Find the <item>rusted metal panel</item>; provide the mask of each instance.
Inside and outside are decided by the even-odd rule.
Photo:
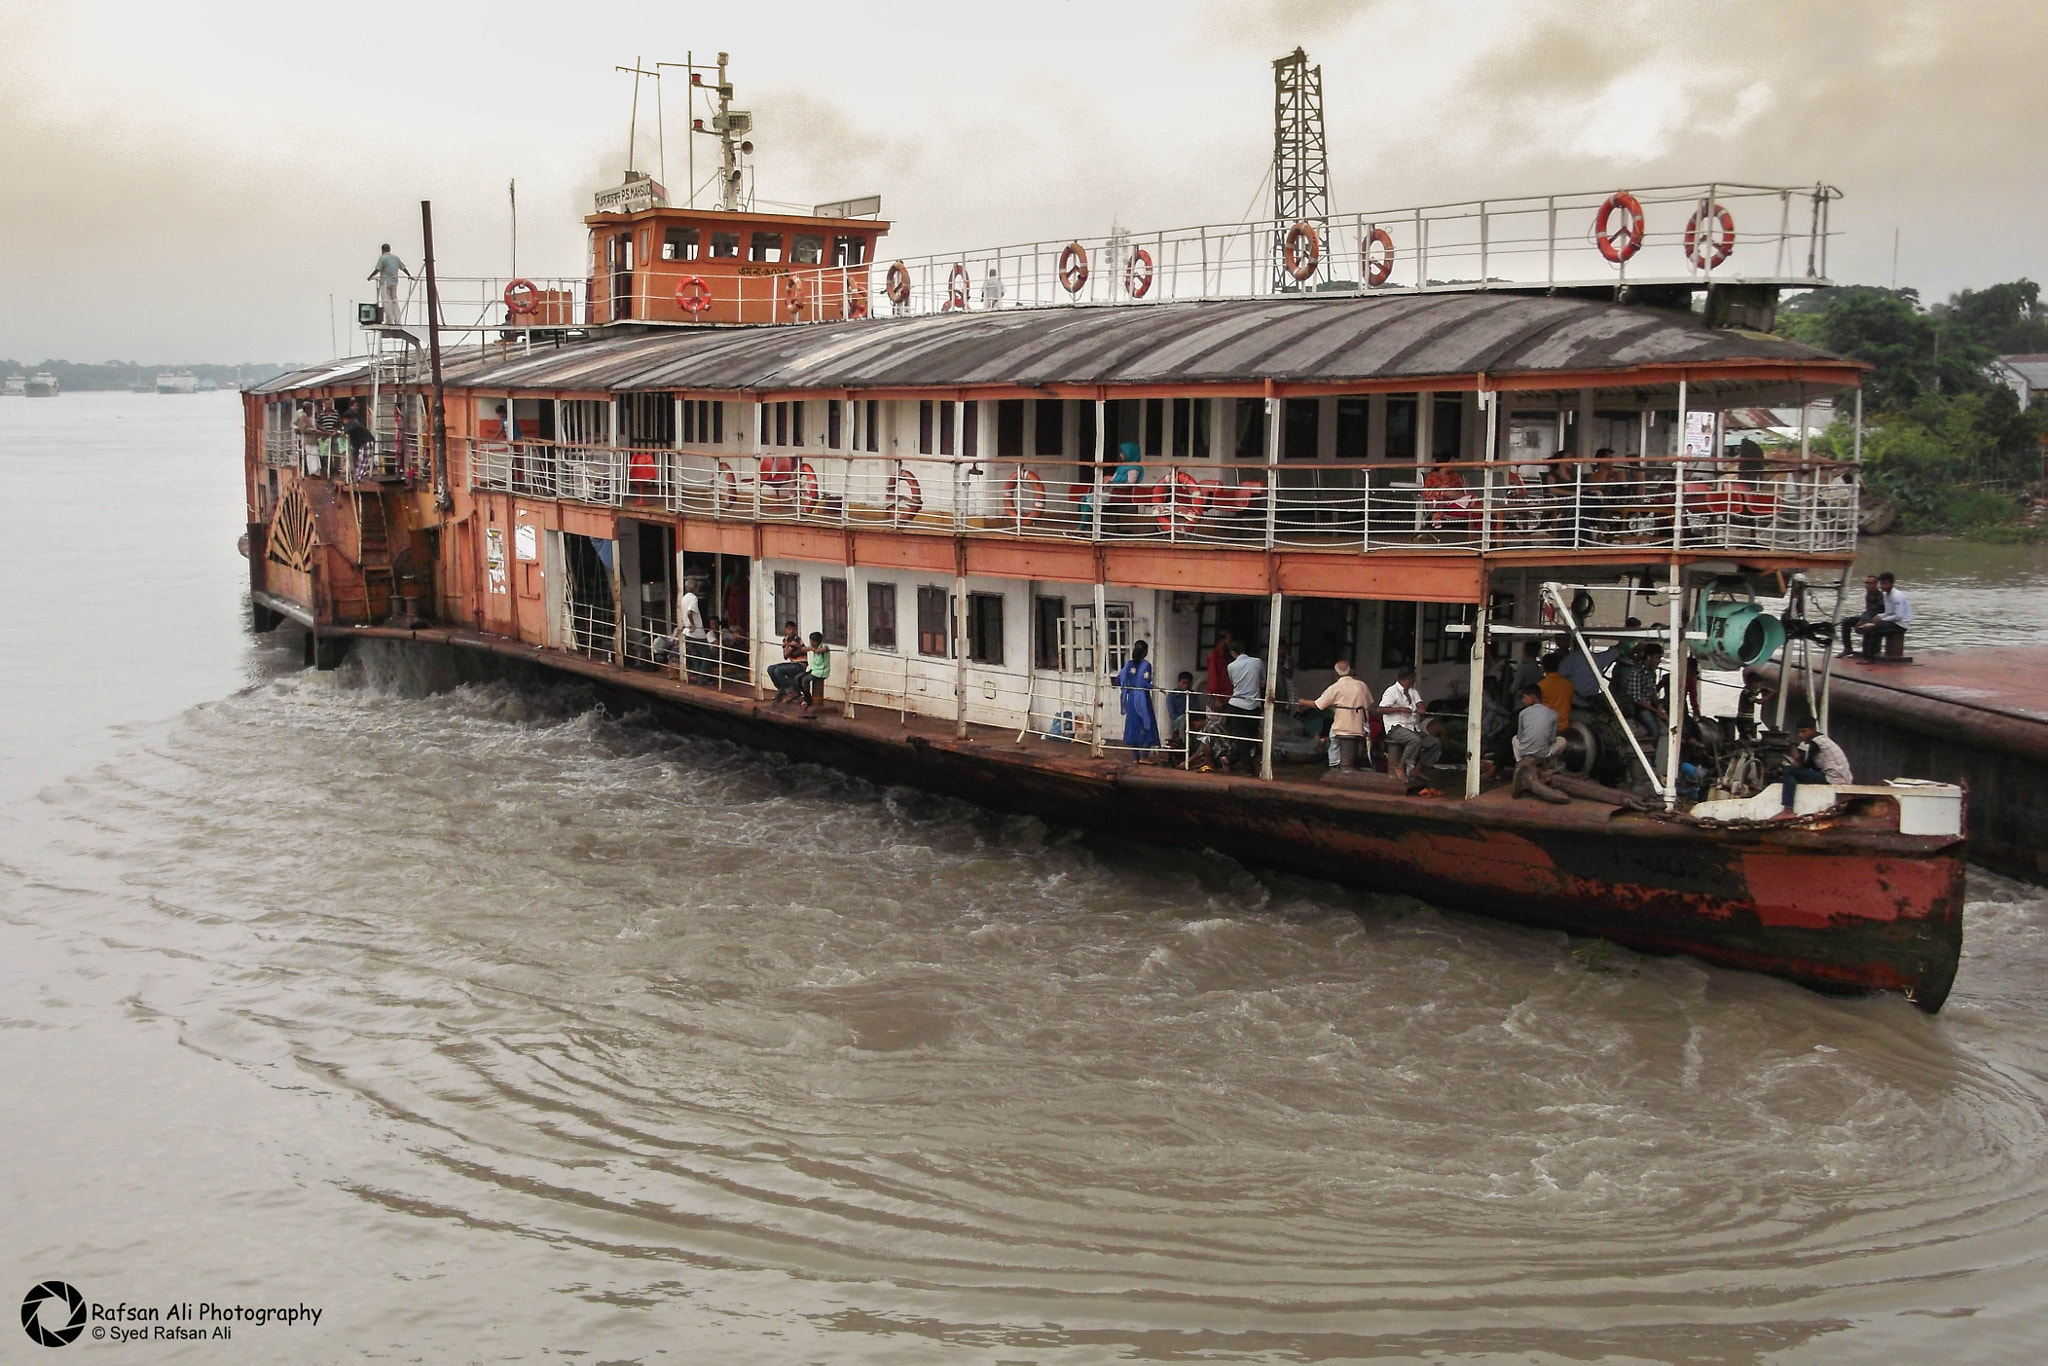
[[[1279,590],[1287,594],[1315,597],[1356,598],[1471,604],[1479,599],[1486,572],[1477,558],[1417,556],[1374,557],[1354,554],[1304,553],[1278,556]]]
[[[606,540],[616,539],[616,515],[609,510],[584,506],[572,503],[562,503],[560,507],[561,531]]]

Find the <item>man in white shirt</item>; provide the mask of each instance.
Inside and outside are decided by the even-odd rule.
[[[1796,786],[1803,784],[1847,785],[1853,782],[1852,770],[1845,754],[1831,738],[1819,734],[1812,720],[1802,720],[1798,727],[1799,744],[1794,751],[1792,764],[1785,769],[1782,778],[1780,819],[1793,817]]]
[[[692,579],[686,582],[686,590],[681,600],[680,609],[681,629],[685,644],[686,673],[690,682],[704,682],[708,673],[710,635],[706,620],[701,610],[699,594],[700,581]]]
[[[1236,736],[1249,750],[1261,735],[1266,673],[1263,661],[1232,645],[1232,656],[1226,670],[1231,692],[1224,708],[1227,733]],[[1220,766],[1227,772],[1231,766],[1233,752],[1238,746],[1232,746],[1220,757]]]
[[[1909,597],[1895,586],[1894,576],[1889,572],[1879,575],[1877,582],[1882,604],[1874,620],[1858,627],[1863,636],[1862,655],[1865,660],[1877,660],[1888,637],[1903,637],[1912,620],[1912,610]]]
[[[1410,777],[1418,767],[1435,763],[1442,753],[1441,741],[1423,730],[1426,705],[1415,688],[1415,670],[1411,667],[1402,669],[1381,697],[1379,706],[1387,726],[1386,737],[1389,753],[1389,774],[1397,778]]]
[[[1558,713],[1544,702],[1540,684],[1527,684],[1518,694],[1522,708],[1517,717],[1513,752],[1516,761],[1511,796],[1520,797],[1526,794],[1554,804],[1568,803],[1570,798],[1550,785],[1548,775],[1552,764],[1563,752],[1566,743],[1559,733],[1560,719]]]

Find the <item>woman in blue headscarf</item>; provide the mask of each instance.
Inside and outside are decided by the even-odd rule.
[[[1117,675],[1115,684],[1120,690],[1120,704],[1124,717],[1124,744],[1136,752],[1141,762],[1160,743],[1153,703],[1153,669],[1147,658],[1148,645],[1142,640],[1133,644],[1130,659]]]

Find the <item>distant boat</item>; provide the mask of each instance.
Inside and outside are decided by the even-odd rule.
[[[196,392],[199,386],[196,378],[190,371],[160,372],[155,379],[155,391],[160,394],[188,394]]]
[[[61,391],[56,377],[47,372],[37,372],[26,380],[24,392],[26,397],[57,397]]]
[[[5,376],[4,385],[0,385],[0,392],[9,397],[26,396],[26,378],[20,374]]]

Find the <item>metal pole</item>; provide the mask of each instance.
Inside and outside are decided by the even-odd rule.
[[[1260,761],[1260,778],[1270,781],[1273,777],[1273,747],[1275,712],[1275,693],[1277,682],[1283,603],[1283,593],[1275,591],[1270,594],[1266,685],[1264,691],[1262,729],[1262,749]]]
[[[1099,758],[1103,752],[1103,726],[1105,703],[1105,647],[1106,589],[1101,577],[1100,561],[1098,560],[1096,580],[1093,586],[1094,612],[1091,628],[1091,655],[1094,689],[1094,719],[1091,748],[1091,756]]]
[[[437,276],[435,271],[431,202],[422,200],[422,214],[424,254],[423,270],[426,277],[428,300],[428,326],[433,399],[432,424],[435,500],[436,509],[444,513],[453,508],[448,478],[446,413],[439,329],[439,306]]]
[[[1464,794],[1467,800],[1478,797],[1481,787],[1482,737],[1484,676],[1490,623],[1490,579],[1483,583],[1475,614],[1468,679],[1468,712],[1465,741],[1467,754]],[[1417,717],[1418,728],[1422,720]]]
[[[1664,800],[1667,811],[1675,808],[1686,697],[1684,615],[1685,597],[1680,566],[1675,560],[1669,568],[1670,596],[1669,617],[1671,674],[1667,701]]]
[[[1269,550],[1274,547],[1277,523],[1277,480],[1281,435],[1283,426],[1284,400],[1275,397],[1273,384],[1268,380],[1265,408],[1268,427],[1267,431],[1265,513],[1264,547]]]
[[[1482,553],[1491,548],[1493,513],[1493,464],[1495,460],[1498,435],[1498,393],[1486,391],[1483,387],[1478,391],[1479,399],[1486,409],[1487,419],[1485,431],[1486,448],[1484,457],[1482,499],[1482,521],[1479,547]]]
[[[1831,692],[1830,687],[1832,666],[1847,589],[1853,567],[1845,564],[1838,584],[1834,606],[1831,614],[1829,643],[1823,656],[1817,727],[1824,735],[1828,730]],[[1781,666],[1780,688],[1782,693],[1784,680]]]
[[[1654,766],[1644,752],[1610,687],[1607,679],[1599,670],[1598,662],[1583,634],[1575,617],[1569,609],[1557,584],[1546,583],[1542,592],[1567,628],[1582,655],[1586,659],[1602,697],[1607,701],[1620,730],[1653,786],[1659,783]]]
[[[968,617],[967,579],[964,573],[964,546],[955,543],[961,559],[956,561],[954,630],[956,699],[955,738],[965,740],[968,732],[966,715],[967,697],[967,671]]]

